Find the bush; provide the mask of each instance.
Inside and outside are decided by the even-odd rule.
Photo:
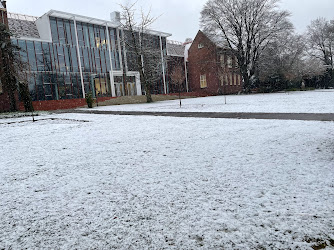
[[[92,108],[93,106],[94,101],[93,96],[91,92],[90,92],[88,93],[87,93],[85,97],[87,105],[88,105],[88,108]]]

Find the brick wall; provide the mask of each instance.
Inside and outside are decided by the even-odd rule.
[[[189,79],[189,86],[192,92],[203,93],[208,95],[217,94],[218,86],[217,66],[216,55],[217,53],[215,44],[210,41],[201,31],[199,31],[191,46],[189,50],[189,55],[188,59],[189,63],[188,65]],[[207,87],[202,89],[200,86],[200,75],[206,75]],[[199,48],[199,44],[201,48]]]
[[[70,109],[81,107],[83,107],[87,104],[85,99],[68,99],[66,100],[58,100],[38,101],[34,101],[33,104],[34,110],[39,111],[49,111],[53,110]],[[98,97],[98,102],[101,102],[112,99],[114,97],[100,97],[99,99]],[[19,105],[19,109],[24,112],[24,106],[22,102],[20,102]]]
[[[189,63],[188,67],[189,77],[189,84],[191,91],[203,95],[232,94],[242,91],[242,85],[237,82],[236,86],[234,81],[242,78],[236,77],[236,75],[240,75],[239,70],[235,67],[236,63],[235,58],[231,57],[233,61],[233,68],[229,69],[226,65],[228,51],[217,47],[203,32],[199,31],[194,40],[189,50]],[[200,75],[206,75],[207,87],[205,88],[201,88],[200,83]],[[224,59],[225,67],[221,68],[220,54],[225,54]],[[221,78],[228,76],[229,81],[222,85]]]

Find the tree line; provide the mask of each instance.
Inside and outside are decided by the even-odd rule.
[[[333,66],[334,44],[334,20],[328,20],[321,18],[312,21],[304,35],[297,34],[289,18],[291,14],[287,11],[278,8],[279,0],[208,0],[204,6],[201,15],[201,26],[204,32],[215,42],[231,49],[237,59],[244,84],[244,91],[249,92],[253,88],[261,88],[265,91],[273,91],[295,87],[299,87],[302,83],[309,87],[322,88],[334,87]]]

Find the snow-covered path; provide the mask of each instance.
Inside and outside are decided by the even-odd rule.
[[[242,112],[275,113],[334,113],[334,90],[317,90],[315,91],[302,91],[282,93],[263,94],[241,95],[233,95],[227,96],[227,105],[223,96],[206,97],[187,99],[182,100],[182,108],[179,107],[179,101],[177,100],[158,102],[147,104],[135,104],[112,106],[98,107],[93,110],[122,111],[148,111],[171,112]]]
[[[1,161],[0,166],[0,249],[16,248],[139,249],[193,249],[197,248],[210,249],[280,249],[309,248],[313,245],[334,240],[334,122],[324,122],[206,119],[192,118],[116,116],[77,114],[50,115],[61,120],[46,120],[35,122],[0,124]],[[26,120],[30,118],[18,118],[11,121]]]

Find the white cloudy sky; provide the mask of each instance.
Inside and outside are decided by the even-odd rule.
[[[153,16],[161,16],[155,23],[153,28],[157,30],[174,34],[169,39],[183,41],[188,37],[194,38],[199,28],[200,11],[207,0],[156,0],[152,1],[138,0],[137,5],[139,10],[141,5],[145,11],[151,7]],[[7,5],[8,11],[11,12],[36,16],[40,16],[49,10],[52,9],[104,19],[108,19],[111,11],[119,10],[119,3],[124,4],[129,0],[51,0],[47,1],[43,0],[8,0]],[[334,19],[334,0],[281,0],[281,7],[288,10],[292,13],[291,19],[299,33],[303,33],[310,21],[319,17],[324,17],[328,19]]]

